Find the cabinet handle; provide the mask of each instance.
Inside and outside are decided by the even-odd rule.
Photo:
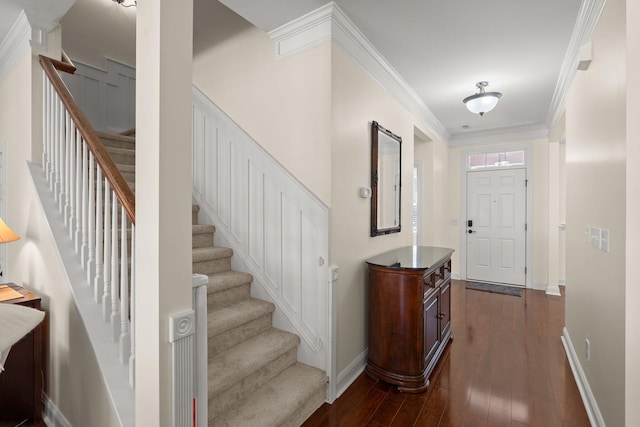
[[[445,317],[445,313],[441,313],[436,316],[439,319],[443,319]]]

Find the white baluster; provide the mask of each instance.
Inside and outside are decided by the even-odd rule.
[[[76,226],[76,187],[77,183],[76,170],[76,141],[77,129],[73,120],[71,123],[71,132],[69,136],[69,149],[70,153],[69,164],[69,198],[70,202],[69,211],[69,236],[71,240],[73,240]]]
[[[131,230],[131,283],[130,290],[131,288],[130,319],[130,341],[131,339],[129,362],[129,382],[132,388],[135,388],[135,317],[136,313],[135,304],[136,299],[135,298],[135,225],[132,223]]]
[[[118,237],[117,233],[118,221],[118,212],[117,210],[118,200],[114,191],[112,191],[112,218],[111,241],[111,316],[110,320],[111,324],[112,338],[113,342],[117,342],[120,334],[120,316],[118,300],[119,285],[118,280],[118,254],[117,241]]]
[[[65,187],[64,194],[65,192],[63,212],[64,222],[65,227],[69,227],[70,190],[70,183],[71,179],[70,175],[71,137],[75,132],[72,132],[72,121],[68,111],[65,111],[65,124],[66,122],[65,131],[65,172],[64,177]]]
[[[108,181],[105,181],[105,196],[104,201],[105,205],[104,212],[104,263],[104,290],[102,304],[103,302],[103,314],[105,322],[109,322],[111,317],[111,234],[111,225],[112,221],[110,203],[112,190]]]
[[[75,181],[76,185],[75,189],[76,223],[76,227],[74,239],[75,243],[75,250],[78,255],[80,255],[82,239],[82,179],[82,138],[78,129],[76,131],[76,161],[75,174],[76,178]]]
[[[57,186],[56,188],[57,170],[58,146],[57,142],[58,130],[57,132],[58,124],[58,120],[57,120],[59,104],[58,101],[57,93],[54,92],[53,114],[52,119],[53,124],[52,143],[52,162],[50,174],[50,191],[52,191],[54,196],[54,201],[57,201]]]
[[[96,219],[95,234],[96,238],[95,247],[95,266],[94,293],[95,302],[99,303],[103,293],[103,227],[103,200],[102,189],[103,185],[106,185],[103,176],[101,167],[97,167],[96,190]]]
[[[81,233],[82,239],[80,255],[81,259],[81,265],[82,269],[86,269],[87,261],[88,229],[88,149],[85,141],[83,141],[82,146],[82,186],[81,184],[82,192],[82,202]]]
[[[87,246],[88,250],[86,267],[87,279],[89,285],[93,284],[95,261],[95,208],[94,210],[95,203],[94,194],[96,182],[95,181],[95,161],[93,153],[89,152],[89,167],[87,212],[87,235],[88,233]]]
[[[49,119],[48,102],[49,90],[48,79],[46,73],[43,73],[43,144],[42,163],[42,167],[46,178],[47,174],[48,148],[49,134]]]
[[[120,273],[120,311],[121,315],[120,324],[120,362],[123,364],[127,362],[130,355],[130,345],[131,345],[129,333],[129,295],[128,264],[128,255],[127,228],[128,218],[124,206],[122,206],[121,213],[121,243],[120,258],[121,262]]]
[[[59,133],[58,137],[59,145],[59,170],[58,183],[59,181],[58,190],[58,210],[62,215],[64,212],[64,201],[65,197],[64,193],[65,187],[65,179],[66,147],[65,149],[66,141],[66,128],[65,130],[67,110],[60,101],[60,108],[58,120],[59,120],[59,127],[58,129]]]

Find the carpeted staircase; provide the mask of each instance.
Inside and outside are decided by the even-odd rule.
[[[208,408],[209,426],[299,426],[325,401],[327,377],[323,371],[297,362],[297,347],[300,341],[298,336],[272,327],[272,314],[275,308],[274,304],[249,297],[252,275],[231,270],[232,249],[213,246],[214,225],[198,224],[198,206],[194,205],[192,209],[192,222],[193,272],[209,276],[208,292]],[[128,136],[98,133],[131,188],[135,187],[135,141],[134,132]]]

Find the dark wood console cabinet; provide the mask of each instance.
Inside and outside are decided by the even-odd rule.
[[[369,331],[367,373],[372,378],[397,385],[399,391],[417,393],[425,390],[429,384],[429,376],[448,342],[452,338],[451,321],[451,249],[425,246],[409,246],[385,253],[367,260],[369,272]]]
[[[5,371],[0,374],[0,426],[9,425],[21,425],[22,421],[26,420],[30,423],[37,423],[41,421],[42,378],[42,322],[14,345],[10,351],[5,366]],[[0,304],[17,304],[41,310],[41,298],[33,293],[13,283],[6,283],[24,297],[2,302]]]

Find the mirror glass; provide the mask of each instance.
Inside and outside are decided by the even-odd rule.
[[[400,232],[401,158],[401,138],[374,121],[372,121],[372,148],[371,179],[372,194],[371,203],[371,236]]]

